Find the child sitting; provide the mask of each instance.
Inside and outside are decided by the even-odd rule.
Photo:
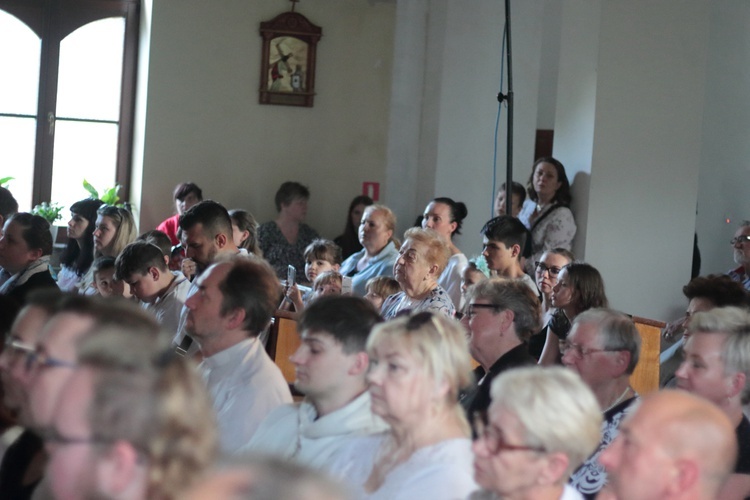
[[[369,279],[366,284],[366,294],[364,298],[373,304],[376,309],[380,312],[384,300],[389,296],[399,292],[401,288],[398,282],[393,278],[386,276],[378,276]]]
[[[126,246],[116,260],[116,277],[124,281],[130,285],[133,295],[141,301],[143,308],[153,313],[166,331],[173,332],[177,331],[181,311],[188,294],[190,283],[184,276],[178,276],[170,272],[161,249],[155,245],[144,241],[136,241]]]
[[[316,278],[321,274],[328,271],[338,271],[342,262],[342,257],[341,248],[332,241],[321,239],[316,239],[306,247],[304,254],[306,279],[311,283],[314,283]],[[304,308],[305,304],[313,297],[314,288],[303,295],[299,287],[295,284],[287,289],[286,297],[291,301],[296,312],[301,312]]]
[[[327,295],[341,295],[342,291],[343,277],[338,271],[326,271],[319,275],[315,280],[313,284],[313,294],[311,300]]]
[[[110,256],[101,256],[92,262],[93,283],[93,287],[99,295],[106,298],[111,297],[121,297],[129,299],[132,297],[129,285],[121,280],[115,279],[115,258]]]

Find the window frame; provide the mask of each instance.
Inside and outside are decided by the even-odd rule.
[[[139,44],[140,0],[0,0],[0,8],[22,21],[40,37],[42,42],[41,50],[32,195],[32,206],[51,199],[54,145],[54,124],[50,134],[50,121],[56,120],[56,105],[60,42],[69,34],[90,22],[112,17],[124,17],[125,23],[119,121],[115,173],[115,181],[122,186],[120,197],[126,201],[129,197],[132,172],[133,141],[135,114],[135,100]]]

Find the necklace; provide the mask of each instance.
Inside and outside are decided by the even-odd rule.
[[[622,394],[607,408],[601,413],[605,414],[620,403],[623,400],[630,390],[630,389],[629,385]]]

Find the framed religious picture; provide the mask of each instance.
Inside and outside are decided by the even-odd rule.
[[[270,21],[260,23],[262,42],[261,76],[259,98],[261,104],[271,104],[312,107],[315,94],[315,80],[316,46],[322,34],[322,29],[312,23],[304,16],[295,12],[293,7],[290,12],[280,14]]]

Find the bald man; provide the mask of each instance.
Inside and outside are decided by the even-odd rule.
[[[737,454],[737,447],[734,427],[723,412],[707,401],[682,391],[667,390],[644,397],[640,405],[621,425],[619,435],[600,457],[600,461],[608,471],[611,488],[619,500],[680,499],[715,499],[734,468]]]

